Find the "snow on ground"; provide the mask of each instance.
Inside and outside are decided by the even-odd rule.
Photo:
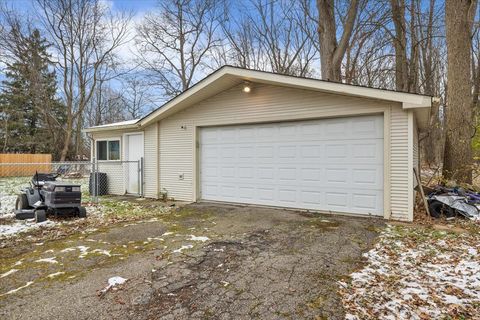
[[[47,263],[56,264],[59,262],[56,259],[56,257],[50,257],[48,258],[43,258],[36,260],[35,261],[35,262],[42,263]]]
[[[183,245],[178,249],[172,251],[172,253],[182,253],[182,251],[186,249],[190,249],[193,248],[193,245],[187,244],[188,245]]]
[[[55,222],[49,220],[39,223],[35,223],[34,221],[24,220],[17,220],[9,224],[0,224],[0,239],[16,235],[23,232],[30,231],[37,228],[47,228],[55,226]]]
[[[3,278],[12,274],[18,271],[18,269],[13,269],[15,268],[11,269],[8,271],[2,274],[0,274],[0,278]]]
[[[187,240],[195,241],[199,241],[204,242],[210,240],[208,237],[204,236],[200,236],[190,235],[190,239]]]
[[[27,186],[30,179],[29,177],[2,177],[0,180],[0,217],[5,218],[13,217],[14,213],[15,203],[17,198],[17,194],[23,187]]]
[[[1,294],[0,293],[0,297],[8,295],[15,293],[20,290],[30,286],[30,285],[34,283],[33,281],[30,281],[28,282],[24,285],[15,289],[13,289],[5,293]]]
[[[388,226],[381,236],[374,249],[363,255],[368,259],[367,264],[363,269],[351,275],[351,283],[340,282],[340,291],[346,312],[346,319],[414,319],[467,318],[478,317],[480,309],[480,258],[478,254],[480,250],[480,235],[476,233],[454,233],[420,228]]]
[[[65,274],[65,272],[59,271],[61,272],[57,272],[47,275],[48,278],[52,279],[58,276]]]
[[[16,195],[8,195],[0,194],[0,217],[5,218],[13,218],[14,216],[15,205],[17,197]]]

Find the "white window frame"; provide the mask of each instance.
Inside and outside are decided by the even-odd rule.
[[[120,162],[122,159],[122,141],[121,137],[113,137],[109,138],[95,139],[95,157],[98,162]],[[108,142],[112,142],[110,141],[118,141],[119,143],[119,159],[115,160],[110,160],[110,152],[108,146]],[[106,141],[107,143],[107,160],[99,160],[98,157],[98,146],[97,142],[101,142],[102,141]]]

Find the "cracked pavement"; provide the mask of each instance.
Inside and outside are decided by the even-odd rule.
[[[110,246],[116,241],[120,244],[155,237],[163,239],[142,250],[114,263],[100,265],[78,279],[50,282],[44,286],[34,286],[24,289],[21,294],[8,296],[0,301],[0,317],[6,316],[10,319],[61,319],[71,317],[82,319],[289,319],[344,319],[344,313],[338,290],[338,282],[363,265],[362,253],[371,248],[380,229],[384,227],[383,221],[375,218],[358,218],[311,214],[289,210],[208,203],[186,205],[166,218],[137,225],[117,227],[92,235],[93,239],[107,239]],[[96,294],[105,285],[106,279],[118,275],[130,280],[101,297]],[[209,238],[193,242],[192,234]],[[73,298],[64,304],[65,297]]]

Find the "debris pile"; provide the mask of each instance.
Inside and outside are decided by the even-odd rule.
[[[459,187],[448,188],[444,186],[439,185],[433,188],[423,187],[427,194],[427,198],[429,210],[431,216],[437,218],[444,216],[448,219],[451,219],[458,216],[461,216],[471,220],[480,221],[480,194],[472,190]]]
[[[97,293],[97,295],[101,297],[103,296],[109,291],[115,287],[119,285],[122,285],[129,280],[119,276],[115,276],[108,279],[108,285]]]

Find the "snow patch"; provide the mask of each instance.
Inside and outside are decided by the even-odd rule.
[[[2,274],[0,274],[0,278],[3,278],[12,274],[18,271],[18,269],[12,269]]]
[[[15,289],[13,289],[5,293],[1,294],[0,293],[0,297],[3,296],[7,295],[12,294],[20,290],[30,286],[32,283],[33,285],[33,281],[31,281],[27,282],[24,286],[19,287]]]
[[[111,257],[111,255],[110,251],[102,249],[95,249],[89,252],[92,253],[97,253],[105,255],[109,257]]]
[[[47,277],[51,279],[56,277],[65,273],[66,272],[58,272],[54,273],[47,275]]]
[[[91,247],[83,246],[78,246],[76,247],[79,251],[80,249],[81,255],[80,253],[79,258],[83,259],[88,253],[88,249]]]
[[[164,241],[164,239],[159,237],[149,237],[146,239],[150,242],[154,240],[160,241]]]
[[[200,236],[190,235],[190,239],[188,240],[195,241],[199,241],[204,242],[210,240],[208,237],[204,236]]]
[[[174,253],[182,253],[182,251],[186,249],[190,249],[193,248],[193,245],[189,245],[191,244],[187,245],[182,245],[181,248],[171,251]]]
[[[14,218],[15,216],[14,212],[15,208],[15,205],[17,197],[16,195],[8,195],[0,194],[0,217],[5,218]]]
[[[54,226],[56,223],[50,220],[38,223],[31,222],[27,220],[21,221],[14,221],[10,224],[4,224],[0,225],[0,238],[5,238],[17,235],[18,234],[35,229],[44,227],[46,228]]]
[[[35,261],[35,262],[42,263],[46,263],[57,264],[58,262],[57,260],[56,262],[56,257],[52,257],[48,258],[43,258],[36,260]]]
[[[379,240],[375,247],[363,256],[368,260],[364,268],[350,275],[351,283],[339,282],[340,291],[347,319],[370,319],[374,318],[391,319],[432,319],[445,318],[453,313],[471,315],[479,311],[480,299],[480,261],[477,256],[480,249],[480,237],[476,234],[458,234],[437,233],[432,236],[428,230],[388,226],[380,235]],[[438,240],[438,234],[443,238]]]

